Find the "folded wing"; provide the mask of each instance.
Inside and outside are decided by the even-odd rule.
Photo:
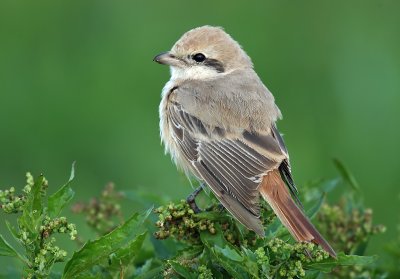
[[[168,108],[168,117],[173,133],[173,137],[180,150],[181,158],[189,163],[194,173],[207,183],[220,201],[240,222],[260,235],[264,234],[262,225],[258,217],[260,213],[258,202],[259,198],[258,188],[264,175],[270,171],[279,167],[282,162],[287,159],[286,149],[276,134],[276,130],[273,126],[267,131],[260,133],[245,130],[233,131],[225,127],[212,127],[190,114],[179,103],[171,102]]]

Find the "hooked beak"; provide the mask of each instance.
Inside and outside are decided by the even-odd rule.
[[[177,66],[181,65],[182,61],[175,56],[169,52],[164,52],[154,57],[153,60],[154,61],[160,64],[168,65],[173,66]]]

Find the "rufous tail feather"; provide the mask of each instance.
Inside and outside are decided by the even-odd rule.
[[[288,189],[281,177],[278,169],[270,172],[264,177],[260,187],[260,192],[262,196],[272,208],[277,216],[295,239],[300,242],[312,242],[319,245],[333,257],[336,258],[336,253],[329,244],[316,229],[312,224],[307,217],[294,201],[290,194]]]

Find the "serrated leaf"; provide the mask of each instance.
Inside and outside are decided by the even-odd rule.
[[[31,193],[33,193],[30,200],[31,202],[31,206],[32,210],[36,216],[40,215],[42,211],[43,207],[42,194],[42,187],[44,180],[44,176],[41,174],[36,180],[31,190]]]
[[[71,172],[69,180],[55,193],[48,198],[48,214],[53,218],[57,217],[61,212],[64,207],[71,201],[75,193],[70,186],[70,184],[73,180],[75,175],[75,162],[73,162],[71,170]]]
[[[202,241],[209,252],[211,259],[213,263],[218,264],[222,267],[234,278],[248,278],[252,271],[246,269],[246,266],[239,264],[237,260],[242,260],[243,256],[238,253],[235,249],[224,237],[221,232],[221,227],[217,224],[215,225],[217,233],[213,235],[206,231],[202,231],[200,234],[201,241]]]
[[[235,250],[229,247],[230,246],[225,246],[224,248],[218,247],[220,246],[215,246],[214,248],[217,252],[222,254],[225,257],[231,260],[239,262],[243,261],[243,257]]]
[[[348,170],[342,162],[337,159],[333,159],[335,165],[337,169],[340,173],[344,180],[351,186],[354,191],[359,191],[360,189],[359,185],[352,173]]]
[[[244,265],[252,276],[252,278],[259,278],[259,269],[260,269],[257,263],[257,257],[255,253],[251,250],[244,247],[241,247],[241,250],[243,255],[244,261]],[[267,268],[266,264],[263,264],[261,268],[262,268],[265,270],[269,269],[269,265]]]
[[[5,240],[1,234],[0,235],[0,256],[17,257],[18,257],[18,254],[14,248]]]
[[[339,266],[350,266],[357,265],[362,266],[369,265],[376,261],[377,257],[375,256],[364,256],[350,255],[346,255],[342,252],[337,255],[337,259],[329,258],[320,262],[318,262],[306,264],[306,267],[309,269],[317,270],[325,272],[331,272],[334,267]]]
[[[181,259],[190,260],[200,255],[203,251],[204,247],[201,245],[197,245],[195,246],[191,246],[184,249],[178,251],[178,256],[174,258],[176,259],[177,258]]]
[[[38,227],[41,223],[43,206],[42,195],[42,185],[44,181],[44,176],[40,175],[35,181],[34,185],[32,187],[31,192],[27,195],[27,199],[25,203],[22,208],[22,215],[18,219],[18,223],[24,227],[30,232],[32,237],[35,238],[38,234],[39,229]]]
[[[140,234],[137,236],[123,247],[119,249],[114,253],[110,259],[110,265],[115,267],[119,270],[121,266],[126,266],[132,263],[132,262],[135,258],[140,252],[140,248],[141,248],[147,234],[147,232],[143,232],[145,233]]]
[[[209,253],[213,256],[214,260],[213,262],[217,263],[223,267],[233,278],[250,278],[249,274],[251,274],[251,271],[246,269],[246,267],[240,263],[239,265],[237,261],[234,261],[227,257],[219,251],[221,250],[217,248],[219,246],[217,246],[210,249],[211,253]]]
[[[171,266],[175,272],[182,276],[186,279],[194,279],[198,278],[189,267],[187,267],[181,264],[177,261],[170,260],[172,261],[168,261]]]
[[[123,224],[112,231],[96,240],[87,242],[80,250],[74,253],[72,257],[67,263],[64,269],[64,273],[62,278],[74,278],[83,271],[87,270],[102,261],[107,259],[112,254],[125,245],[130,239],[134,238],[143,230],[142,226],[146,219],[147,219],[153,208],[150,208],[144,213],[140,215],[136,213]]]
[[[154,237],[150,237],[150,241],[154,249],[155,254],[157,258],[163,259],[167,259],[172,257],[172,256],[176,254],[177,251],[183,247],[182,243],[176,242],[174,239],[170,238],[166,239],[162,241],[159,240]]]

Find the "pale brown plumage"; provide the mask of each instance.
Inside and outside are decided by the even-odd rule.
[[[312,241],[319,244],[334,257],[335,252],[312,225],[293,199],[297,191],[291,176],[287,150],[275,124],[281,115],[272,95],[264,85],[254,71],[250,58],[232,38],[220,28],[205,26],[188,31],[174,46],[170,52],[158,56],[154,59],[159,63],[171,65],[172,78],[164,87],[160,109],[160,122],[161,136],[166,148],[178,166],[188,173],[194,174],[198,179],[206,182],[223,205],[245,226],[263,236],[264,230],[259,218],[259,193],[268,202],[278,217],[297,241]],[[200,53],[205,57],[204,61],[194,61],[194,55]]]

